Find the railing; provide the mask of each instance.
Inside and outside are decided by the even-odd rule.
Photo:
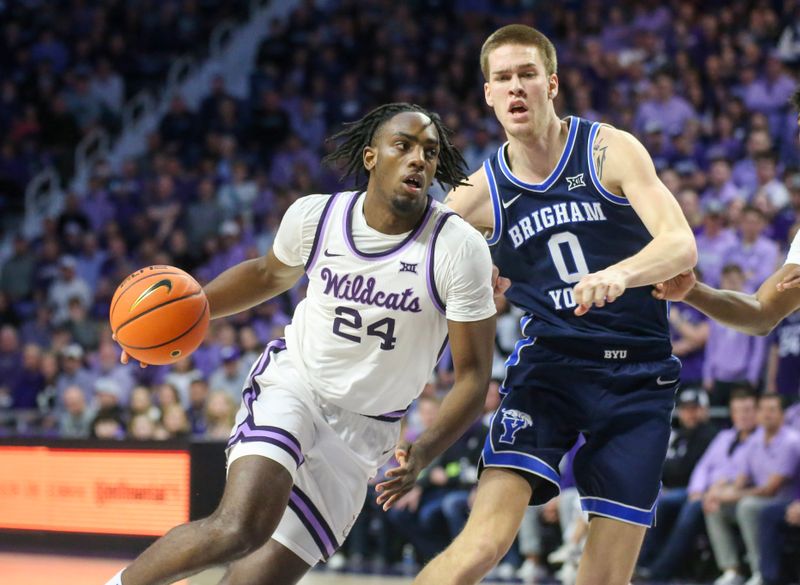
[[[47,167],[30,180],[25,191],[25,212],[22,229],[26,237],[34,237],[40,234],[42,220],[50,213],[57,213],[60,209],[62,203],[60,177],[54,167]]]

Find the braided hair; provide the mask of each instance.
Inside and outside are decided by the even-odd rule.
[[[437,170],[434,178],[443,186],[448,185],[452,188],[461,185],[467,185],[466,163],[460,151],[449,140],[451,132],[443,123],[438,114],[432,113],[417,105],[406,103],[390,103],[376,108],[357,121],[345,124],[344,129],[332,136],[329,140],[341,143],[322,160],[332,166],[343,162],[344,171],[342,179],[353,176],[360,187],[363,187],[362,175],[365,171],[363,164],[363,149],[371,145],[374,137],[380,127],[397,114],[407,112],[419,112],[431,119],[438,133],[440,144]]]

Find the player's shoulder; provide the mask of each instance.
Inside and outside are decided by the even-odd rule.
[[[286,213],[288,214],[299,216],[306,220],[312,220],[319,219],[328,204],[334,196],[333,194],[309,194],[300,197],[292,203]]]
[[[442,203],[434,201],[433,219],[436,223],[447,216],[437,236],[436,243],[437,254],[440,250],[447,255],[453,255],[463,250],[464,246],[468,249],[481,248],[488,248],[485,238],[471,225],[458,214]]]

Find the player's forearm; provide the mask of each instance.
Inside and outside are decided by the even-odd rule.
[[[251,308],[288,290],[297,280],[303,269],[299,267],[297,271],[273,270],[266,258],[257,258],[243,262],[228,269],[204,287],[209,303],[212,319],[232,315]]]
[[[766,315],[763,306],[756,296],[736,291],[724,290],[719,290],[698,282],[683,300],[716,321],[750,335],[766,335],[772,328],[765,320]]]
[[[691,232],[687,233],[683,230],[678,229],[659,234],[638,253],[618,263],[611,267],[622,271],[626,276],[626,284],[628,288],[650,285],[670,279],[678,274],[694,267],[697,261],[697,254],[696,245]]]
[[[477,419],[481,415],[488,387],[489,373],[474,372],[457,380],[453,387],[442,403],[437,419],[414,443],[412,448],[418,451],[417,456],[427,465],[455,442],[458,438],[462,436]]]

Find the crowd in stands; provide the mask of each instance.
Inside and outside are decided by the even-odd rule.
[[[107,325],[109,302],[117,284],[134,269],[153,264],[175,264],[206,283],[232,264],[266,253],[285,209],[301,195],[351,188],[320,161],[330,148],[324,137],[381,102],[414,101],[441,114],[472,171],[504,141],[484,98],[478,56],[485,36],[510,21],[532,24],[554,39],[559,57],[558,113],[602,120],[633,133],[648,147],[662,180],[676,196],[698,239],[700,279],[715,286],[751,292],[780,264],[800,221],[800,152],[796,113],[788,105],[800,69],[800,2],[760,0],[711,4],[682,0],[576,0],[555,3],[473,0],[401,3],[389,0],[303,2],[285,22],[275,21],[260,50],[246,100],[231,96],[219,75],[196,110],[177,94],[142,156],[120,165],[97,164],[85,193],[68,193],[62,213],[45,221],[40,237],[14,236],[12,251],[0,260],[0,433],[14,435],[146,439],[228,437],[246,373],[268,341],[282,335],[305,284],[259,307],[213,324],[197,352],[170,367],[123,366]],[[800,315],[789,316],[769,338],[750,337],[714,323],[687,305],[674,304],[669,312],[675,353],[683,362],[683,383],[658,511],[658,524],[646,541],[639,568],[643,577],[667,579],[687,569],[703,572],[740,584],[747,573],[760,574],[768,585],[781,583],[781,546],[795,544],[800,518],[800,418],[796,407],[784,415],[782,405],[797,400],[800,389]],[[241,8],[242,2],[73,0],[57,10],[53,2],[0,3],[0,212],[13,207],[29,176],[47,160],[68,167],[70,148],[93,124],[115,125],[123,98],[161,78],[171,58],[194,47],[217,19]],[[418,562],[429,558],[460,530],[471,506],[484,430],[499,401],[497,385],[517,337],[518,312],[500,300],[496,365],[484,419],[425,472],[417,489],[387,516],[368,503],[344,550],[350,565],[358,568],[374,557],[387,565],[404,556],[402,542],[412,545]],[[561,499],[527,514],[518,545],[499,570],[507,577],[517,565],[526,579],[539,578],[556,563],[567,583],[587,530],[566,458]],[[428,425],[453,378],[445,357],[405,422],[411,439]],[[729,407],[732,419],[709,419],[709,407]]]

